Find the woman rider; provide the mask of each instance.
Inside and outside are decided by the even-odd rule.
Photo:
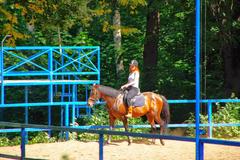
[[[126,117],[131,118],[132,116],[133,104],[131,103],[131,99],[135,96],[140,93],[139,85],[139,81],[140,73],[138,66],[138,62],[136,60],[132,60],[129,67],[129,73],[130,71],[128,78],[128,82],[122,86],[121,85],[121,89],[127,89],[128,91],[127,97],[128,113],[126,116]]]

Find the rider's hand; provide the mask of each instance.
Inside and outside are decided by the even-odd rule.
[[[126,86],[124,85],[122,86],[121,87],[122,90],[126,88]]]

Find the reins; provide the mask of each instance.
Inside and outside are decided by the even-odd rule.
[[[97,100],[93,98],[90,98],[88,99],[94,102],[98,101]]]
[[[95,101],[99,100],[100,97],[99,94],[96,93],[98,92],[94,93],[94,95],[96,98],[89,97],[89,101],[90,100],[94,102],[97,102]],[[96,88],[95,88],[96,90],[98,89]],[[91,92],[91,94],[92,94],[92,93]]]

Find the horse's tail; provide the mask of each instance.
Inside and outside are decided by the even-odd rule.
[[[163,106],[161,114],[161,118],[163,119],[165,123],[164,124],[165,129],[166,128],[170,121],[170,116],[169,105],[166,98],[164,96],[160,95],[158,95],[162,98],[163,102]]]

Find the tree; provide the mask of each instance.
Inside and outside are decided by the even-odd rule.
[[[240,57],[239,51],[240,49],[240,43],[239,39],[240,31],[240,11],[239,7],[240,5],[240,1],[226,1],[216,0],[210,2],[210,6],[215,25],[211,29],[212,35],[216,37],[217,41],[212,42],[216,44],[215,49],[219,54],[223,63],[223,75],[225,91],[225,96],[230,97],[233,92],[238,96],[240,96],[240,85],[239,81],[240,77],[240,63],[239,65]]]
[[[114,78],[119,80],[119,78],[121,78],[124,73],[124,64],[125,48],[123,48],[122,41],[123,35],[126,37],[133,33],[137,31],[136,27],[124,25],[122,23],[122,18],[121,13],[125,13],[126,15],[126,12],[132,13],[136,11],[138,6],[145,6],[146,4],[145,0],[130,0],[132,1],[126,0],[109,0],[105,1],[96,1],[93,6],[93,11],[94,9],[96,17],[101,17],[102,29],[103,33],[107,33],[112,32],[112,38],[113,42],[108,42],[110,43],[109,45],[113,46],[113,54],[115,69],[115,76]],[[116,86],[120,85],[122,80],[118,81],[117,82]],[[109,57],[111,53],[107,53]],[[129,59],[128,62],[126,63],[129,63]],[[122,17],[125,18],[127,17]]]
[[[4,1],[0,1],[1,6],[0,7],[0,12],[2,16],[0,18],[0,22],[4,25],[0,25],[0,33],[1,33],[3,37],[8,34],[12,35],[11,38],[7,39],[7,45],[10,46],[15,46],[16,40],[19,39],[24,39],[28,37],[24,32],[25,27],[23,23],[21,23],[22,18],[21,15],[23,13],[21,9],[19,9],[23,6],[21,6],[17,3],[6,1],[2,0]]]
[[[147,91],[152,91],[156,89],[156,85],[157,81],[156,77],[157,73],[158,52],[159,44],[158,46],[159,40],[160,21],[160,17],[159,10],[157,7],[159,3],[157,0],[149,0],[147,6],[147,20],[146,31],[144,48],[143,57],[143,67],[144,65],[143,72],[143,78],[144,84],[143,89]]]
[[[46,37],[48,36],[46,44],[47,42],[48,46],[50,44],[54,45],[58,44],[60,47],[63,43],[63,39],[62,38],[63,34],[68,32],[73,26],[79,23],[83,25],[87,25],[91,18],[88,13],[89,11],[87,6],[88,2],[85,0],[61,0],[57,1],[54,0],[50,1],[45,1],[42,3],[42,7],[44,11],[43,14],[36,14],[34,15],[35,21],[36,26],[37,26],[35,31],[39,31],[43,32]]]

